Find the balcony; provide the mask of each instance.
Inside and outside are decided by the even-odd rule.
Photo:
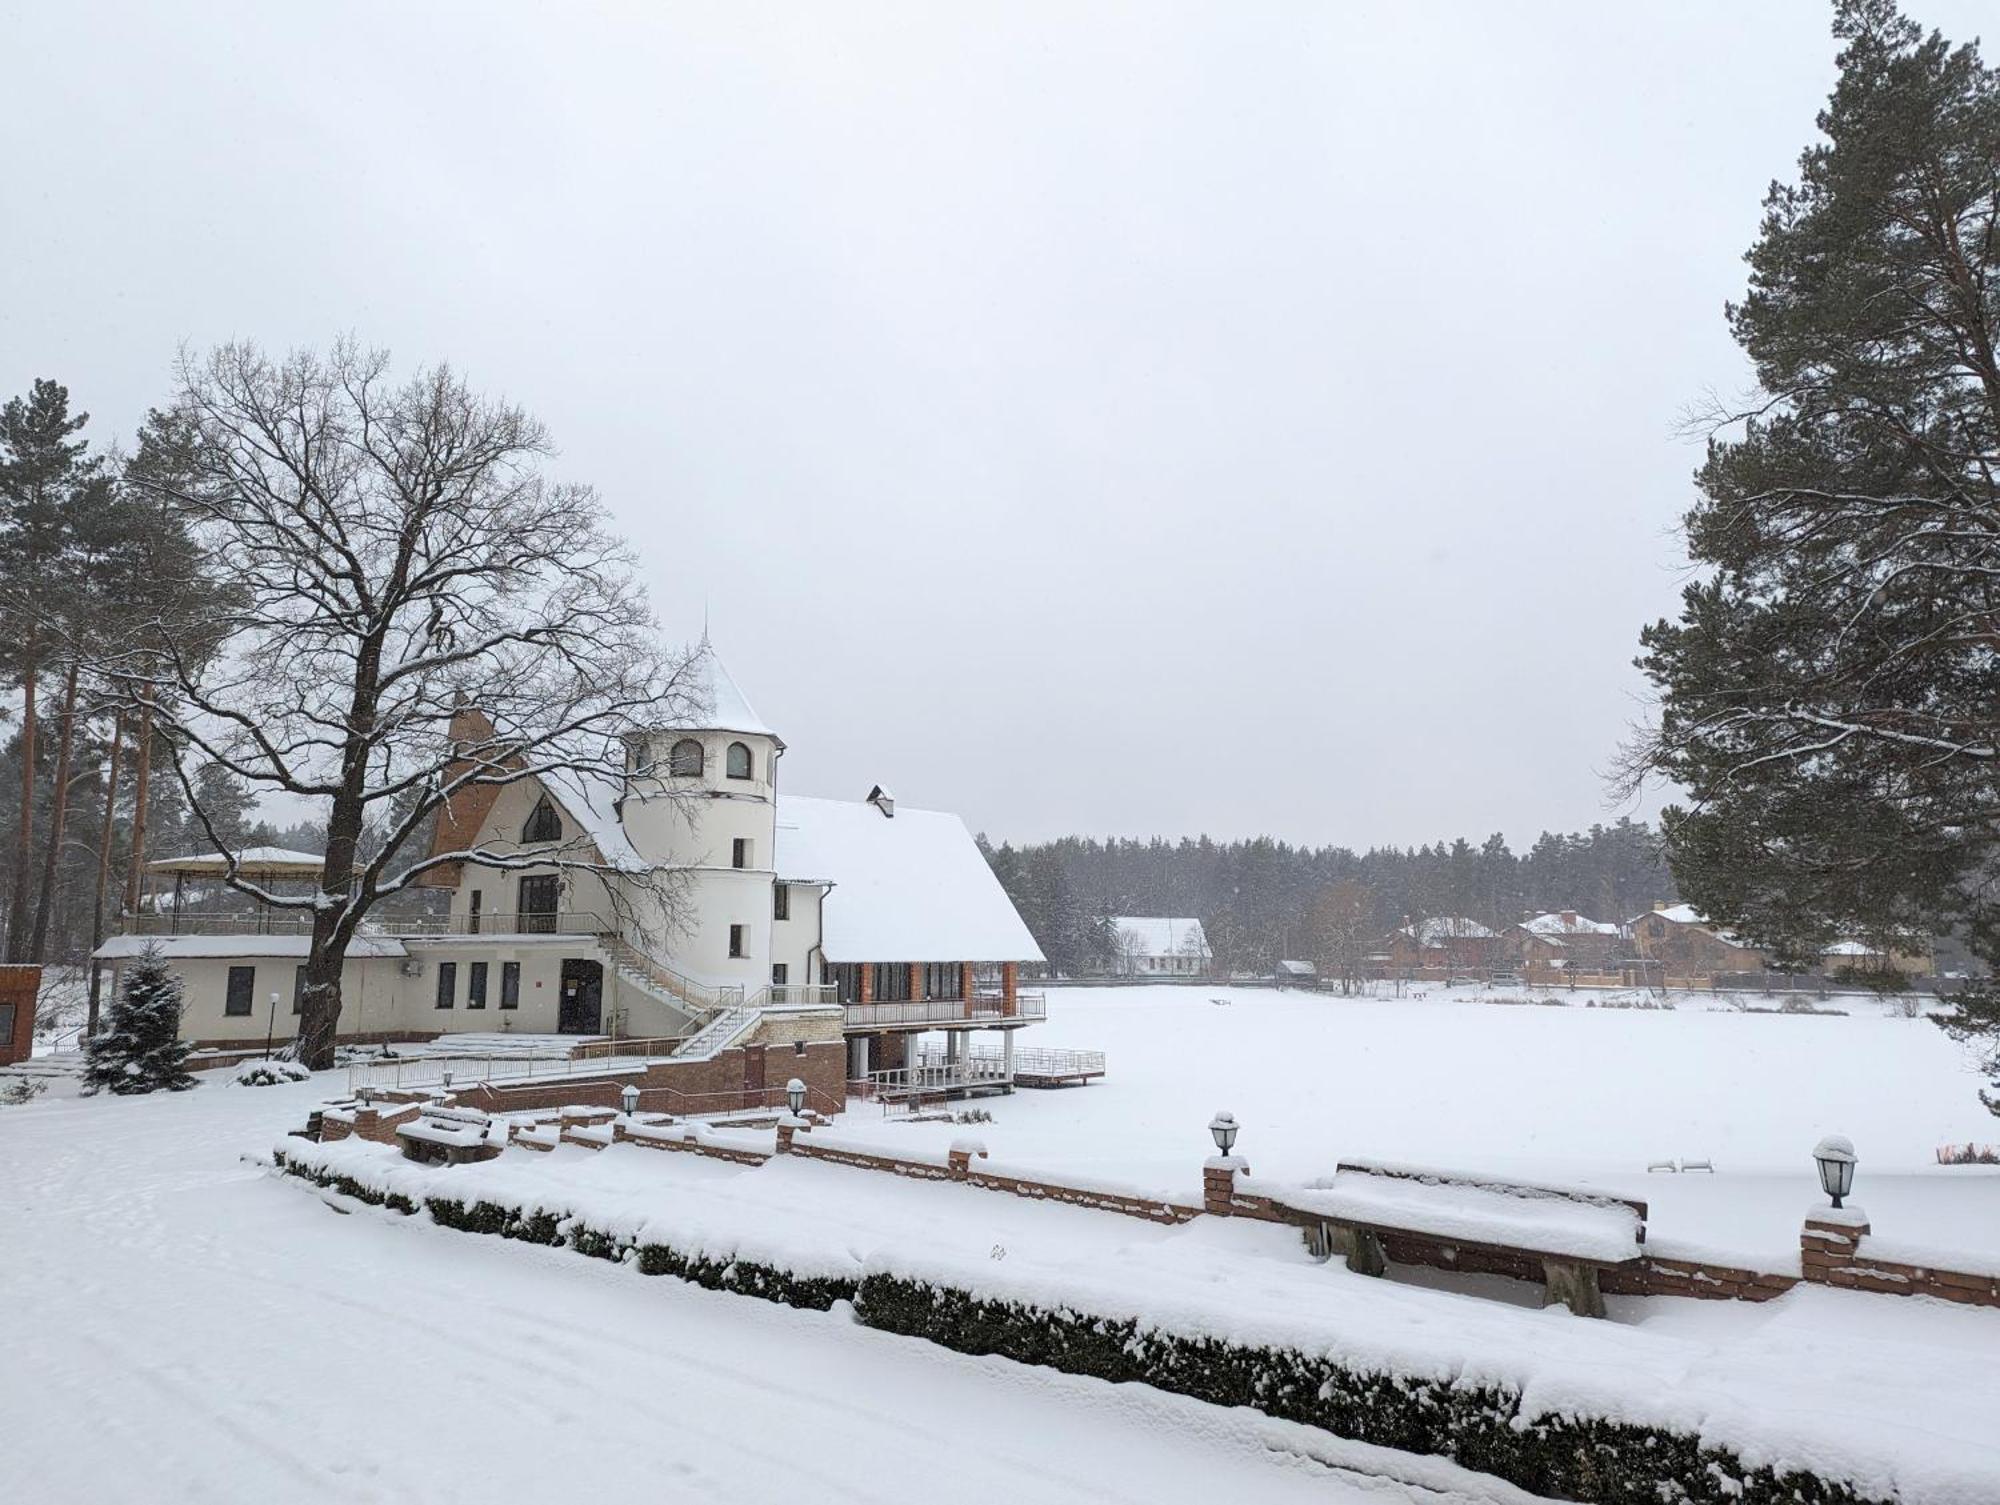
[[[1046,995],[1039,993],[1018,993],[1010,1010],[1003,995],[983,992],[969,998],[850,1003],[844,1005],[846,1030],[894,1029],[959,1024],[998,1026],[1043,1020],[1047,1017]]]
[[[449,915],[370,918],[360,932],[366,935],[408,936],[597,935],[613,933],[618,929],[609,917],[593,912],[489,912],[478,915]],[[128,916],[124,922],[126,934],[153,936],[190,935],[308,935],[314,920],[310,910],[262,909],[229,913],[172,911]]]

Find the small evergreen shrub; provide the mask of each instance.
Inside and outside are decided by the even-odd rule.
[[[312,1072],[292,1060],[274,1059],[246,1063],[240,1066],[231,1079],[236,1086],[264,1086],[288,1084],[310,1080]]]
[[[82,1092],[90,1096],[104,1089],[122,1095],[188,1090],[199,1084],[186,1065],[189,1048],[178,1036],[183,1005],[181,981],[167,966],[158,945],[149,946],[127,969],[120,992],[112,1001],[105,1029],[86,1042]]]

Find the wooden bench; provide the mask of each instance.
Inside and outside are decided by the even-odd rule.
[[[398,1127],[394,1134],[405,1158],[427,1164],[450,1165],[478,1162],[499,1156],[507,1135],[493,1132],[503,1125],[494,1125],[488,1115],[477,1110],[435,1106],[427,1108],[416,1122]]]
[[[1332,1178],[1272,1195],[1272,1202],[1307,1227],[1309,1244],[1323,1257],[1343,1253],[1349,1268],[1367,1275],[1383,1275],[1389,1261],[1384,1239],[1404,1247],[1415,1245],[1437,1256],[1419,1262],[1441,1268],[1460,1268],[1462,1252],[1473,1253],[1472,1267],[1525,1275],[1539,1269],[1547,1304],[1561,1303],[1579,1315],[1603,1316],[1600,1271],[1636,1264],[1644,1257],[1646,1203],[1592,1190],[1503,1181],[1468,1174],[1370,1162],[1341,1163]]]

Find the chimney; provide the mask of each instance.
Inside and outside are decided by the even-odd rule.
[[[895,801],[892,795],[878,784],[871,789],[866,802],[875,806],[887,818],[893,818]]]
[[[1666,901],[1655,901],[1653,906],[1654,912],[1663,912],[1670,908],[1670,904]]]
[[[1578,925],[1578,914],[1573,911],[1562,911],[1560,918],[1565,929],[1574,930]]]

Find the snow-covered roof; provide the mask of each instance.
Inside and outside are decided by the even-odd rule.
[[[703,730],[730,731],[782,739],[756,712],[711,645],[704,640],[691,667],[695,678],[696,724]]]
[[[1494,938],[1495,932],[1476,921],[1463,917],[1440,916],[1427,919],[1414,926],[1401,927],[1400,933],[1411,936],[1424,944],[1434,944],[1443,939],[1475,939]]]
[[[1660,907],[1639,916],[1635,916],[1633,922],[1655,914],[1673,923],[1703,926],[1709,925],[1708,919],[1691,905],[1686,903],[1679,903],[1672,905]]]
[[[1288,959],[1278,961],[1275,970],[1279,975],[1304,977],[1317,975],[1315,967],[1309,962]]]
[[[618,782],[594,772],[571,768],[550,771],[540,776],[540,784],[593,843],[606,867],[626,871],[642,872],[650,867],[631,844],[618,810],[621,789]]]
[[[1574,912],[1541,914],[1521,923],[1521,928],[1542,936],[1618,935],[1620,927],[1608,922],[1597,922]]]
[[[1040,961],[1044,957],[962,821],[954,814],[898,806],[891,818],[872,804],[781,795],[777,803],[777,872],[782,879],[834,883],[822,909],[822,943],[826,957],[837,962],[902,961]]]
[[[271,846],[249,846],[234,853],[241,875],[247,877],[301,875],[319,875],[324,865],[324,855]],[[229,856],[219,851],[153,859],[146,865],[151,869],[162,872],[192,875],[220,875],[228,869]]]
[[[304,961],[310,946],[310,935],[264,935],[241,933],[237,934],[150,936],[130,935],[111,937],[92,954],[98,960],[124,960],[138,956],[155,945],[168,960],[240,958],[296,958]],[[348,944],[347,955],[354,959],[407,956],[403,943],[394,937],[357,935]],[[256,925],[255,916],[244,916],[245,927]]]
[[[1112,920],[1121,950],[1133,955],[1152,956],[1188,956],[1206,958],[1211,954],[1200,919],[1190,917],[1115,916]]]

